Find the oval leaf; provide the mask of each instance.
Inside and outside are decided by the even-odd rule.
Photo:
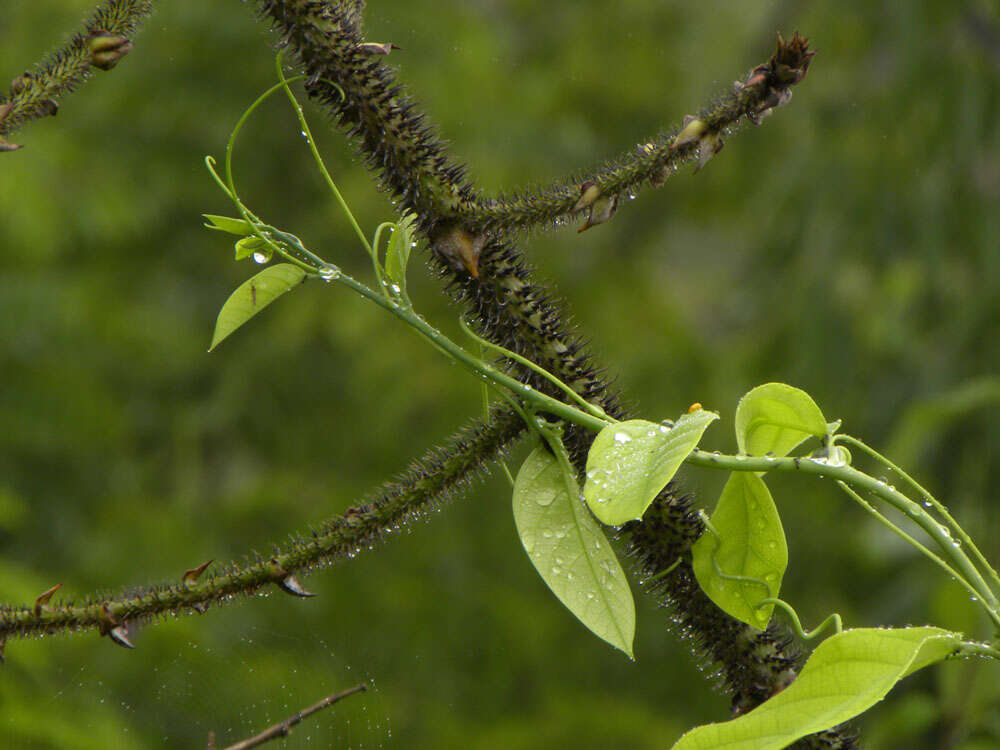
[[[600,521],[608,525],[618,525],[641,517],[651,502],[672,478],[681,464],[696,447],[708,425],[719,416],[715,413],[700,409],[681,417],[672,428],[643,420],[631,420],[609,425],[602,430],[594,441],[588,455],[584,497],[591,510]]]
[[[514,518],[522,544],[535,568],[558,599],[594,634],[624,652],[631,658],[635,627],[635,612],[633,598],[621,567],[602,530],[580,501],[575,478],[565,476],[555,456],[545,446],[538,446],[528,457],[517,474],[513,495]]]
[[[209,352],[234,331],[277,298],[302,282],[306,276],[306,272],[300,267],[287,263],[283,263],[265,269],[238,287],[225,302],[219,313]]]
[[[751,626],[764,629],[771,617],[773,605],[757,609],[756,605],[769,596],[778,597],[788,559],[787,544],[779,516],[770,492],[759,476],[751,472],[737,472],[732,474],[724,488],[710,522],[722,541],[706,531],[692,546],[692,566],[699,585],[714,603],[731,616]],[[731,580],[719,575],[715,564],[723,574],[764,580],[770,585],[770,591],[758,583]]]
[[[245,220],[217,215],[203,214],[203,217],[211,223],[204,225],[208,228],[233,234],[242,236],[246,236],[252,234],[254,230],[250,223]]]
[[[411,213],[406,215],[396,224],[387,247],[385,262],[385,270],[391,281],[401,287],[405,287],[405,279],[406,269],[412,245],[413,225],[416,219],[416,215]]]
[[[750,712],[729,722],[705,725],[689,731],[675,744],[673,750],[706,750],[718,748],[729,750],[778,750],[807,735],[833,727],[858,715],[880,701],[899,680],[917,669],[944,658],[954,651],[962,639],[960,634],[932,627],[895,629],[857,629],[844,631],[825,640],[815,650],[797,678],[791,685]]]
[[[827,423],[820,409],[809,395],[801,390],[782,383],[770,383],[754,388],[742,397],[736,410],[735,423],[737,441],[740,452],[748,455],[759,456],[770,454],[777,456],[787,455],[792,449],[811,436],[821,437],[827,434]]]

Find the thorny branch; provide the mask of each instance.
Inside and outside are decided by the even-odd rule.
[[[617,398],[561,315],[561,305],[533,281],[513,238],[526,228],[551,226],[556,219],[587,212],[586,228],[612,218],[620,192],[634,191],[646,182],[656,186],[683,162],[698,159],[699,168],[722,147],[723,138],[744,121],[756,122],[789,99],[792,86],[804,79],[814,53],[797,33],[787,42],[779,38],[776,54],[745,77],[721,103],[687,119],[679,130],[663,133],[580,183],[559,183],[535,194],[485,200],[465,177],[465,168],[451,161],[441,140],[382,60],[394,45],[365,40],[361,22],[362,3],[357,0],[257,0],[260,10],[303,64],[310,97],[329,111],[354,140],[384,187],[398,198],[401,210],[417,213],[421,232],[430,244],[432,264],[454,298],[466,305],[482,336],[538,363],[612,416],[624,417]],[[149,588],[136,597],[89,601],[83,605],[37,603],[35,607],[7,607],[0,611],[0,637],[95,627],[127,646],[125,622],[148,619],[162,612],[204,608],[204,604],[274,583],[297,595],[306,595],[293,574],[341,556],[352,556],[359,544],[370,544],[416,512],[407,503],[435,502],[496,456],[522,430],[513,417],[495,416],[505,426],[481,428],[447,446],[463,459],[416,467],[405,482],[382,490],[399,502],[374,502],[362,513],[327,522],[317,532],[295,537],[269,560],[260,558],[179,586]],[[802,663],[787,631],[774,625],[762,633],[737,622],[718,610],[696,586],[688,563],[674,566],[704,530],[689,500],[668,486],[641,521],[626,525],[620,539],[636,561],[647,589],[674,610],[678,628],[719,670],[723,687],[732,695],[734,713],[745,712],[788,685]],[[804,747],[852,747],[852,738],[832,729],[801,742]],[[580,469],[591,438],[578,430],[567,430],[566,445]],[[520,376],[548,392],[549,384],[522,370]]]

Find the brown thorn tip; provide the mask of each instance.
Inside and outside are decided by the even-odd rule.
[[[202,574],[213,561],[211,559],[196,567],[185,571],[182,577],[182,582],[186,584],[194,584]]]
[[[61,588],[63,584],[59,583],[44,592],[36,598],[33,610],[36,617],[40,616],[44,606],[48,604],[55,592]]]
[[[316,594],[305,590],[295,577],[294,575],[288,575],[278,581],[277,584],[283,591],[292,595],[304,598],[314,597]]]
[[[121,625],[117,625],[108,630],[107,635],[114,643],[125,648],[131,649],[135,649],[135,647],[131,642],[127,636],[127,630],[125,626]]]

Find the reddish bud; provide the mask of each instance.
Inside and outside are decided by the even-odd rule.
[[[88,44],[91,64],[101,70],[106,71],[110,70],[132,49],[133,45],[127,38],[96,30],[90,37]]]

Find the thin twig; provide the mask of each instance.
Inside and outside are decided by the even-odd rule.
[[[226,747],[225,750],[247,750],[264,744],[275,739],[286,737],[290,733],[292,728],[314,713],[333,705],[343,699],[356,693],[366,691],[366,685],[360,684],[341,692],[330,695],[310,706],[298,712],[291,717],[270,727],[259,734]]]

